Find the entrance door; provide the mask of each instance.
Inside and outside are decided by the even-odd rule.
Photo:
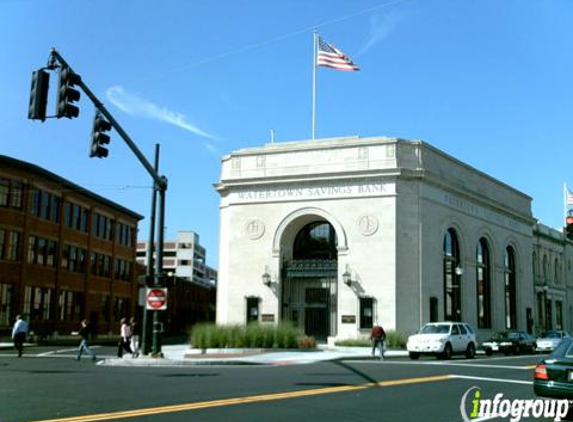
[[[323,288],[316,288],[306,288],[305,295],[305,335],[314,337],[318,342],[326,342],[328,335],[328,329],[330,325],[329,320],[328,304],[329,302],[329,289]]]
[[[314,221],[302,227],[295,236],[292,248],[292,260],[284,262],[282,268],[281,298],[282,304],[281,320],[290,321],[305,334],[313,337],[320,342],[325,342],[328,336],[335,336],[337,329],[337,280],[338,276],[337,245],[336,233],[331,224],[325,221]]]
[[[282,319],[291,322],[306,335],[314,337],[318,342],[326,342],[328,336],[336,336],[337,294],[336,261],[293,261],[286,263],[282,287]]]

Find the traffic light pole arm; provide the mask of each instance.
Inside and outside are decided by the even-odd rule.
[[[95,106],[104,116],[136,156],[154,180],[157,187],[162,191],[167,190],[167,179],[163,176],[159,175],[128,135],[108,111],[101,101],[96,97],[85,83],[81,80],[78,85],[91,100]],[[52,49],[51,54],[51,59],[56,58],[59,63],[73,71],[73,70],[69,65],[55,49]]]

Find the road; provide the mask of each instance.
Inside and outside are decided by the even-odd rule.
[[[362,360],[333,361],[302,365],[274,366],[222,366],[166,368],[114,367],[95,364],[88,359],[74,361],[74,348],[49,349],[40,347],[27,350],[24,358],[18,359],[11,350],[0,351],[0,422],[29,421],[56,421],[79,422],[117,420],[134,421],[172,421],[217,422],[228,420],[235,422],[278,421],[293,422],[315,420],[334,422],[341,421],[394,421],[463,422],[460,406],[463,394],[474,386],[480,387],[483,397],[493,398],[499,392],[509,399],[533,399],[532,380],[533,366],[540,359],[535,356],[477,358],[473,360],[458,359],[439,361],[432,358],[411,361],[405,358],[388,359],[384,361]],[[114,356],[113,348],[100,347],[95,349],[99,357]],[[543,419],[523,418],[522,421]]]

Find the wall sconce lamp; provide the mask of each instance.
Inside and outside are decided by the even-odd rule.
[[[351,274],[349,271],[348,265],[346,265],[346,269],[344,273],[342,275],[342,279],[344,283],[345,284],[349,286],[352,284]]]
[[[271,277],[268,271],[268,267],[265,267],[265,271],[261,276],[263,284],[268,287],[270,287],[271,283]]]
[[[464,270],[461,266],[457,266],[455,269],[455,274],[459,276],[462,276],[464,274]]]

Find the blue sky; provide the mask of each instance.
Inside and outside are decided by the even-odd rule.
[[[117,134],[113,134],[108,159],[89,159],[88,153],[94,108],[85,95],[81,98],[79,119],[49,119],[44,123],[26,120],[31,72],[45,65],[51,48],[55,47],[104,103],[152,163],[155,143],[161,143],[161,171],[170,181],[167,195],[166,240],[175,237],[177,230],[196,230],[208,251],[208,263],[217,266],[219,198],[211,185],[219,180],[221,156],[239,148],[260,146],[268,141],[273,128],[277,142],[310,138],[311,130],[312,28],[316,26],[322,37],[352,57],[362,70],[355,73],[318,69],[317,111],[317,137],[388,136],[423,140],[533,197],[533,215],[548,226],[561,227],[563,219],[563,182],[573,185],[570,162],[573,151],[573,1],[567,0],[205,0],[0,0],[0,95],[0,153],[37,164],[148,217],[150,209],[151,179]],[[140,237],[148,238],[147,220],[140,225]],[[57,83],[55,74],[51,81],[52,93]],[[55,108],[51,94],[49,115]]]

